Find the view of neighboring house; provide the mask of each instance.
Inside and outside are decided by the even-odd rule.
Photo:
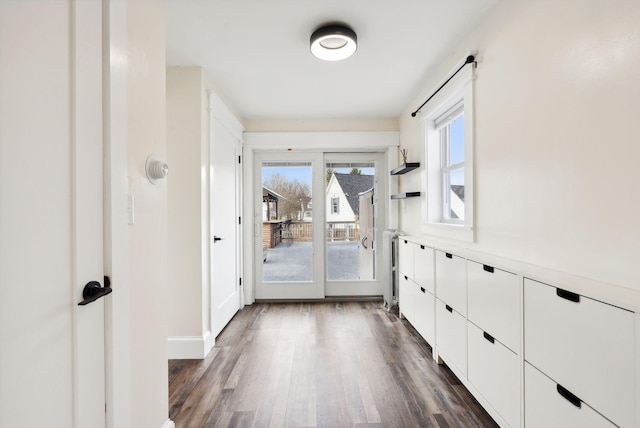
[[[457,219],[464,218],[464,190],[465,190],[463,185],[451,185],[450,200],[451,218]]]
[[[359,204],[358,195],[373,188],[374,182],[374,175],[333,173],[327,187],[326,198],[326,218],[328,222],[356,222],[358,217]]]

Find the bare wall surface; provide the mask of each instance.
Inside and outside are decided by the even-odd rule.
[[[166,113],[164,29],[164,6],[162,2],[150,0],[139,0],[128,3],[127,14],[128,21],[127,32],[129,66],[128,71],[128,136],[128,170],[130,189],[135,199],[135,224],[129,227],[129,278],[131,301],[131,406],[133,427],[161,427],[167,421],[168,413],[167,310],[168,305],[167,272],[167,180],[159,180],[157,185],[152,185],[145,177],[145,159],[152,153],[166,159],[165,123]]]
[[[201,189],[207,185],[201,176],[202,115],[201,94],[203,89],[201,68],[195,67],[169,67],[167,72],[167,161],[170,167],[170,176],[168,180],[168,246],[169,300],[171,304],[169,310],[169,336],[202,336],[205,332],[203,328],[203,318],[209,315],[197,310],[203,307],[203,261],[201,209],[206,200],[202,201]]]
[[[476,126],[475,150],[476,240],[470,248],[630,288],[640,289],[640,272],[632,268],[640,258],[640,225],[636,220],[640,205],[637,188],[639,182],[640,132],[637,122],[640,88],[637,71],[640,67],[640,3],[634,0],[549,2],[550,1],[507,2],[499,6],[490,17],[445,59],[439,69],[431,70],[422,91],[400,118],[401,146],[409,149],[411,161],[423,154],[419,117],[411,118],[409,113],[425,99],[447,74],[452,66],[474,48],[479,50],[475,98]],[[420,235],[422,219],[421,201],[416,199],[399,202],[401,229],[409,234]],[[423,174],[419,172],[400,177],[401,191],[420,189]]]

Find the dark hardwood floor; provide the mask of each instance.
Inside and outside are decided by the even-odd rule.
[[[405,320],[399,320],[396,314],[387,312],[377,302],[349,302],[345,303],[297,303],[255,304],[240,311],[216,340],[216,345],[205,360],[169,360],[170,416],[179,428],[220,427],[350,427],[493,427],[497,425],[446,366],[438,366],[432,359],[431,349]]]

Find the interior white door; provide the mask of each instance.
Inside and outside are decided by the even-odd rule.
[[[210,210],[211,214],[211,265],[212,336],[216,337],[222,330],[238,310],[240,306],[240,291],[238,270],[239,216],[239,209],[238,204],[240,200],[239,165],[238,156],[240,152],[240,142],[224,125],[214,118],[211,124],[212,137],[210,150],[211,158]]]
[[[72,93],[72,124],[73,128],[71,157],[72,171],[73,248],[75,299],[80,301],[86,284],[91,282],[98,283],[104,288],[103,275],[103,119],[102,75],[103,67],[102,36],[102,1],[77,1],[72,3],[75,28],[73,32],[73,48],[75,87]],[[74,427],[105,427],[105,313],[104,302],[108,295],[85,305],[75,305],[74,324],[74,400]]]
[[[103,284],[102,160],[102,1],[69,1],[39,2],[35,12],[33,2],[0,2],[0,63],[4,64],[0,84],[0,207],[0,344],[0,426],[26,426],[105,427],[104,298],[80,307],[84,285],[94,280]]]

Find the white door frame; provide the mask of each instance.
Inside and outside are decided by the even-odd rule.
[[[214,133],[214,127],[219,126],[223,132],[227,132],[233,139],[235,157],[241,156],[243,127],[220,98],[215,92],[209,92],[209,106],[210,110],[209,127],[209,184],[208,188],[209,202],[209,229],[211,236],[207,238],[211,256],[209,260],[210,280],[210,323],[212,331],[212,343],[224,325],[219,325],[221,320],[225,325],[244,304],[244,292],[240,283],[242,268],[242,229],[240,221],[234,221],[235,227],[233,231],[228,231],[226,236],[231,237],[235,240],[234,257],[235,261],[234,272],[234,285],[236,290],[232,296],[226,298],[224,302],[217,302],[214,287],[213,255],[214,233],[222,233],[216,230],[213,219],[214,209],[229,209],[229,205],[222,206],[219,201],[215,200],[212,194],[214,169],[216,160],[213,155],[214,149],[214,144],[220,144]],[[236,217],[240,217],[241,213],[242,191],[241,161],[236,162],[234,157],[235,185],[235,195],[233,207]]]
[[[384,163],[389,171],[397,166],[399,141],[399,132],[248,132],[244,134],[243,153],[243,172],[244,180],[243,219],[255,219],[254,188],[255,184],[254,169],[254,152],[270,150],[343,152],[376,151],[384,154]],[[245,297],[245,304],[252,304],[255,300],[255,240],[261,230],[256,225],[255,221],[244,221],[243,228],[244,235],[243,244],[244,273],[243,278]],[[398,217],[396,209],[390,209],[390,203],[383,203],[379,208],[384,209],[387,222],[386,228],[397,228]],[[386,180],[388,195],[397,191],[397,180],[392,180],[388,174]]]
[[[324,223],[322,222],[324,205],[324,185],[323,180],[324,174],[319,174],[318,171],[323,171],[322,154],[317,152],[259,151],[254,154],[254,210],[252,218],[256,234],[253,247],[255,263],[254,267],[255,295],[257,299],[317,299],[324,298],[324,262],[323,249]],[[314,202],[312,206],[313,249],[312,261],[313,271],[311,281],[281,282],[263,283],[262,244],[262,182],[261,171],[263,161],[307,161],[312,163],[312,193]]]
[[[376,276],[375,280],[337,281],[326,281],[325,291],[326,297],[335,296],[365,296],[382,295],[383,291],[381,265],[382,267],[382,233],[387,223],[385,206],[389,196],[387,189],[387,181],[385,177],[389,175],[384,153],[363,151],[358,152],[340,153],[332,152],[324,154],[323,168],[327,162],[336,161],[354,162],[365,159],[375,161],[375,181],[374,203],[376,208],[374,215],[376,225],[374,229],[374,244],[377,248],[375,255]],[[326,242],[324,242],[324,251],[326,255]],[[323,223],[327,219],[323,217]]]

